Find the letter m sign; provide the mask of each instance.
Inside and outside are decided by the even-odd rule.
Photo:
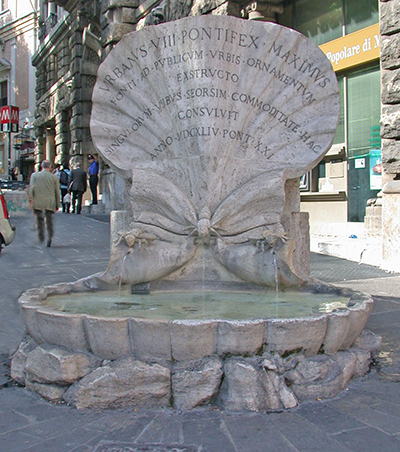
[[[4,132],[18,132],[19,116],[19,108],[12,106],[1,107],[1,130]]]

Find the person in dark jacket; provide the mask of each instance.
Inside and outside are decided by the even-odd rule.
[[[72,213],[80,214],[82,206],[82,199],[83,195],[87,188],[87,175],[85,171],[81,167],[81,162],[76,162],[76,168],[71,171],[70,177],[71,183],[70,181],[69,191],[72,192]]]
[[[88,169],[89,180],[89,184],[92,195],[92,204],[97,204],[97,191],[99,167],[98,163],[94,156],[90,154],[88,157],[89,163],[90,165]]]

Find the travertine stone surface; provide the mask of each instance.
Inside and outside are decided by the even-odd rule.
[[[392,271],[400,271],[400,261],[399,257],[400,243],[400,181],[397,180],[388,182],[383,189],[382,207],[383,211],[382,222],[383,220],[383,259],[382,268]]]
[[[222,373],[222,363],[220,359],[214,357],[208,358],[201,361],[179,363],[173,367],[172,372],[171,384],[172,390],[174,407],[183,410],[188,410],[196,407],[202,404],[210,403],[213,397],[217,395],[221,383]]]
[[[170,400],[170,370],[157,364],[150,365],[137,360],[132,357],[122,358],[95,370],[70,387],[64,395],[64,399],[78,408],[102,408],[134,406],[145,406],[149,407],[160,406],[169,406]]]
[[[353,375],[356,367],[357,357],[355,353],[342,351],[337,353],[333,356],[319,355],[300,362],[295,370],[291,371],[286,374],[287,381],[291,383],[290,388],[300,401],[312,399],[333,397],[343,390]]]
[[[232,410],[269,411],[273,411],[285,408],[292,408],[296,406],[297,402],[296,398],[291,391],[286,385],[283,377],[275,372],[265,369],[260,363],[253,359],[235,358],[231,358],[225,361],[224,366],[225,379],[224,379],[221,397],[224,408]]]
[[[326,333],[323,342],[323,349],[325,354],[330,355],[336,353],[340,348],[342,344],[347,336],[349,329],[351,325],[350,320],[350,313],[348,310],[344,310],[333,313],[330,317],[329,315]]]
[[[38,345],[34,339],[29,338],[21,343],[17,350],[14,354],[11,363],[11,378],[19,383],[19,384],[24,385],[26,376],[25,365],[28,356],[31,351],[35,349]]]
[[[372,312],[373,306],[373,299],[364,298],[363,302],[365,309],[353,308],[349,308],[350,316],[350,325],[347,333],[340,347],[342,349],[350,348],[354,343],[364,328]]]
[[[382,156],[382,161],[388,173],[393,174],[400,173],[400,140],[382,140],[382,145],[386,152]]]
[[[396,69],[394,70],[382,70],[381,75],[382,86],[381,93],[381,99],[384,104],[400,104],[400,69]]]
[[[382,105],[381,124],[381,137],[388,139],[400,139],[400,113],[398,105]]]
[[[100,356],[104,359],[116,359],[121,357],[130,355],[131,351],[128,328],[129,320],[128,318],[109,319],[105,318],[86,316],[84,321],[87,336],[91,350],[95,355]]]
[[[61,348],[45,344],[37,347],[29,354],[25,364],[25,369],[28,379],[33,382],[51,384],[59,384],[63,385],[73,383],[81,378],[96,368],[101,364],[101,359],[93,355],[86,353],[71,352]]]
[[[160,359],[156,365],[154,356],[148,360],[139,360],[132,356],[102,363],[100,359],[91,355],[69,351],[47,344],[38,346],[28,337],[23,345],[13,358],[12,366],[19,375],[22,383],[52,402],[63,400],[79,408],[114,408],[122,406],[170,406],[183,410],[188,410],[203,404],[213,405],[232,410],[271,411],[292,408],[298,404],[298,400],[306,400],[337,395],[351,378],[359,377],[368,372],[371,358],[376,357],[381,345],[381,338],[369,332],[363,332],[349,350],[331,355],[320,355],[307,357],[302,353],[293,353],[286,357],[265,352],[260,356],[245,358],[239,355],[223,358],[212,356],[197,360],[173,363]],[[74,383],[74,379],[86,373],[84,377]]]
[[[392,36],[382,36],[380,44],[381,48],[381,58],[380,58],[382,69],[395,69],[400,67],[400,55],[398,51],[400,44],[400,34],[396,34]]]
[[[170,323],[167,321],[160,321],[156,323],[145,319],[130,319],[130,334],[132,347],[134,356],[141,360],[151,360],[164,359],[169,361],[172,359]]]
[[[285,206],[285,181],[301,176],[318,162],[329,148],[335,133],[339,111],[338,88],[335,75],[329,62],[317,46],[295,31],[270,23],[260,23],[229,17],[191,17],[146,28],[123,37],[100,66],[94,91],[91,130],[95,144],[104,159],[131,183],[130,203],[127,207],[130,227],[113,233],[112,254],[109,269],[103,279],[115,283],[118,278],[129,284],[165,279],[199,280],[202,269],[206,280],[244,281],[271,286],[275,285],[274,262],[278,264],[280,284],[295,285],[302,281],[295,274],[292,264],[295,237],[288,237],[282,217]]]
[[[288,352],[292,352],[296,350],[300,350],[307,356],[311,356],[317,354],[323,342],[327,328],[327,317],[321,316],[322,317],[295,319],[268,319],[266,322],[266,346],[268,350],[282,354]]]
[[[57,313],[42,306],[36,313],[38,329],[45,341],[55,345],[64,346],[74,350],[88,350],[83,324],[83,320],[82,316],[71,316],[58,311]]]
[[[400,32],[400,3],[396,0],[389,1],[380,1],[380,30],[381,34],[391,34],[396,32]]]
[[[218,355],[230,354],[231,355],[255,355],[261,348],[263,346],[265,334],[265,320],[255,320],[253,321],[222,321],[218,323],[217,332],[217,351]]]
[[[26,379],[25,384],[27,389],[36,392],[46,399],[52,402],[57,402],[61,401],[65,392],[67,387],[54,384],[47,384],[35,382],[28,379]]]
[[[215,321],[197,321],[175,320],[170,324],[171,333],[172,358],[177,361],[193,360],[210,356],[215,353],[215,338],[217,325]]]

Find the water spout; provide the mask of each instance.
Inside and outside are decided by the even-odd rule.
[[[130,252],[130,249],[124,256],[122,262],[122,267],[120,276],[119,281],[119,292],[118,290],[119,298],[121,295],[121,288],[123,275],[125,268],[125,262],[127,257]]]
[[[278,270],[277,259],[277,255],[276,251],[274,251],[272,252],[273,256],[273,262],[274,270],[275,284],[276,298],[278,301],[279,297],[279,281]]]

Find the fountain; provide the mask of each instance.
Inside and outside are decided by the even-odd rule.
[[[299,228],[293,226],[292,204],[298,191],[291,182],[318,164],[332,144],[339,115],[338,85],[332,67],[318,47],[295,31],[273,24],[216,16],[200,16],[153,26],[125,36],[100,66],[94,91],[91,125],[93,141],[104,159],[125,181],[126,210],[111,212],[111,255],[108,270],[77,282],[27,290],[19,301],[28,336],[12,359],[12,378],[54,401],[63,400],[78,407],[171,406],[186,410],[205,404],[215,404],[227,409],[264,411],[292,408],[304,399],[335,396],[352,378],[367,373],[372,353],[379,347],[379,339],[363,331],[374,301],[366,294],[336,288],[310,279],[292,257],[299,252]]]

